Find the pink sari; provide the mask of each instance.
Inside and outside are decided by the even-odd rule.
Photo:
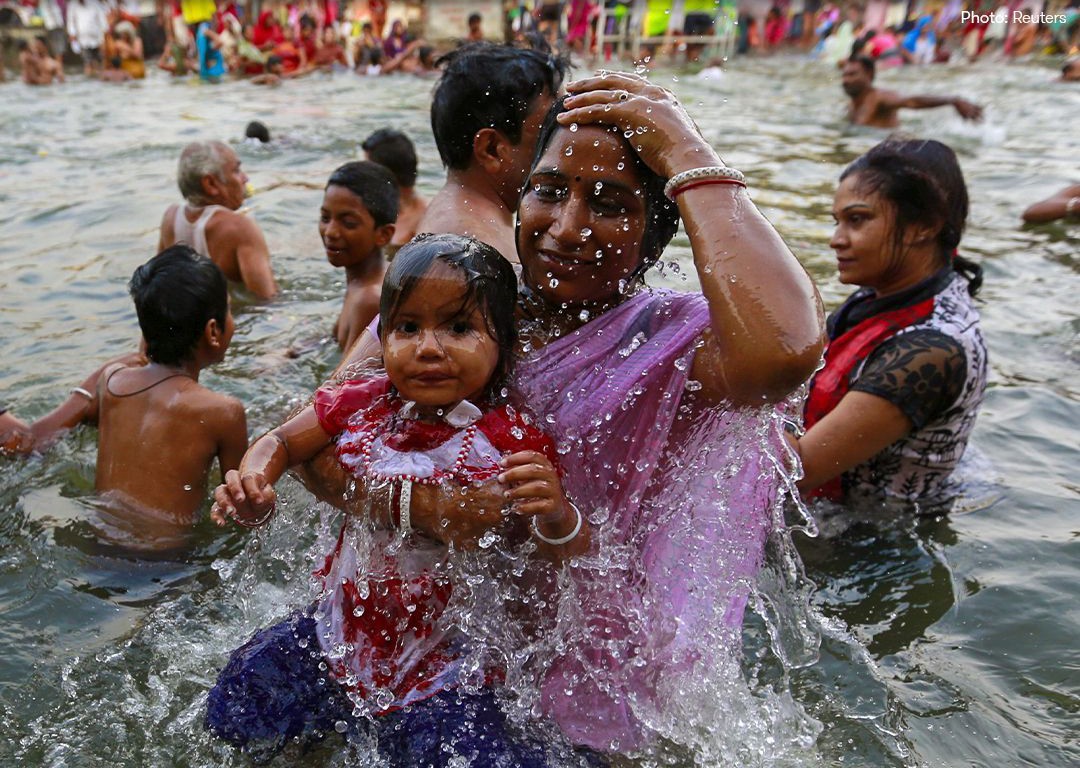
[[[702,295],[646,290],[565,337],[543,346],[517,367],[517,389],[557,439],[568,493],[594,525],[595,556],[577,559],[557,595],[561,654],[551,661],[542,685],[540,705],[573,742],[606,751],[634,752],[663,732],[678,704],[680,683],[717,678],[738,659],[743,615],[781,499],[782,421],[777,407],[737,410],[695,407],[686,393],[697,388],[689,377],[695,344],[709,326],[708,307]]]

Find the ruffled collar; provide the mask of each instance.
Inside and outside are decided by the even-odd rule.
[[[453,408],[442,415],[442,420],[449,425],[459,429],[467,427],[477,422],[482,418],[483,414],[479,407],[467,400],[462,400]],[[415,401],[406,401],[400,410],[399,415],[404,419],[416,420],[420,418]]]

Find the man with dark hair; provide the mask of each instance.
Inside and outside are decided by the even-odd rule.
[[[982,107],[957,97],[924,96],[907,96],[874,87],[875,65],[873,58],[856,54],[843,64],[841,82],[843,90],[851,99],[848,111],[848,120],[856,125],[884,128],[893,128],[899,126],[898,111],[902,108],[923,109],[944,106],[953,106],[961,117],[967,120],[982,120]]]
[[[567,69],[567,61],[536,50],[485,43],[471,43],[447,54],[438,61],[445,69],[434,94],[431,110],[432,131],[447,174],[445,186],[434,196],[417,231],[469,235],[493,246],[511,262],[517,263],[512,214],[528,174],[539,128],[560,89]]]
[[[484,40],[484,35],[482,29],[482,17],[480,13],[474,12],[467,17],[467,33],[466,40],[470,42],[479,42]]]
[[[239,212],[245,199],[248,178],[241,169],[241,163],[235,152],[220,140],[189,143],[181,153],[178,169],[178,185],[186,202],[170,206],[165,212],[160,227],[159,252],[176,243],[188,244],[197,252],[211,259],[231,281],[242,282],[249,291],[260,299],[272,298],[277,291],[270,263],[270,255],[264,236],[253,219]]]
[[[428,201],[415,190],[417,174],[417,158],[413,144],[405,134],[395,129],[384,128],[376,131],[366,138],[362,144],[367,159],[387,168],[394,176],[400,196],[395,231],[390,246],[399,246],[409,242],[417,232],[417,228],[427,209]]]

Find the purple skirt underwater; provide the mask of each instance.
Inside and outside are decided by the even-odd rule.
[[[375,733],[380,755],[396,768],[443,767],[453,758],[465,758],[473,768],[559,768],[570,766],[604,767],[609,762],[596,752],[553,746],[558,738],[540,740],[521,733],[506,719],[492,687],[473,693],[462,689],[447,690],[403,709],[372,719],[356,720],[351,703],[325,669],[313,618],[299,611],[283,622],[256,633],[246,644],[234,651],[208,696],[205,726],[218,737],[268,760],[292,740],[311,743],[333,733]]]

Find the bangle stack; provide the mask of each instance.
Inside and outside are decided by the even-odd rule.
[[[546,536],[541,533],[538,527],[537,519],[534,515],[531,522],[532,533],[540,540],[550,545],[557,546],[565,544],[573,540],[579,533],[582,527],[583,519],[579,509],[572,503],[568,502],[568,506],[574,511],[576,518],[576,522],[572,531],[565,536],[553,539]]]
[[[411,496],[413,481],[407,478],[396,478],[390,482],[389,495],[389,527],[396,527],[403,533],[408,533],[411,529]]]
[[[690,189],[708,184],[732,184],[746,188],[745,176],[741,171],[725,166],[707,166],[683,171],[672,176],[665,185],[664,194],[673,201],[680,194]]]
[[[413,481],[406,479],[401,481],[400,493],[398,498],[399,514],[399,529],[403,534],[407,534],[411,529],[411,496]]]

